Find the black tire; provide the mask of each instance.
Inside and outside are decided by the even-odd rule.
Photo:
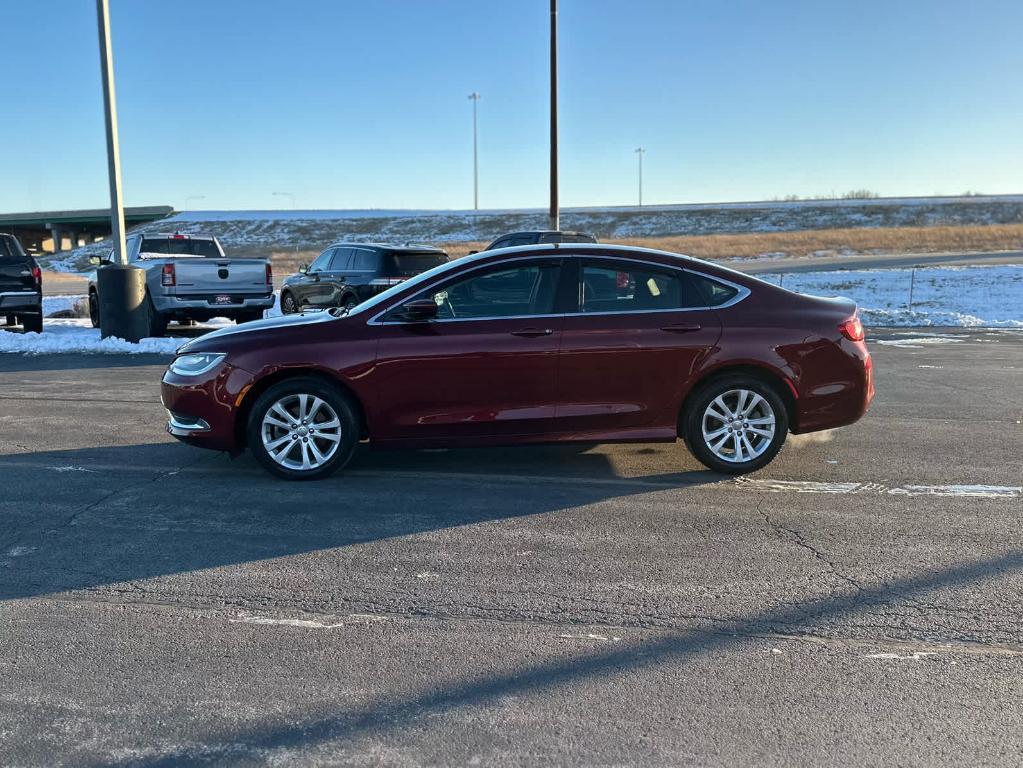
[[[293,295],[288,290],[281,293],[280,305],[281,313],[286,315],[289,314],[294,314],[299,311]]]
[[[710,469],[720,473],[737,475],[756,471],[771,462],[782,446],[788,434],[788,416],[785,404],[778,392],[764,381],[752,376],[739,374],[719,377],[703,385],[688,398],[686,410],[680,417],[680,432],[688,448],[699,461]],[[727,421],[707,416],[708,425],[714,427],[711,432],[725,438],[726,445],[717,448],[721,452],[736,456],[736,442],[740,451],[746,451],[747,444],[759,452],[754,458],[743,461],[720,457],[704,437],[704,418],[709,406],[719,397],[724,397],[726,416],[730,416],[737,410],[738,400],[734,393],[742,390],[758,395],[763,401],[755,401],[751,395],[747,402],[758,402],[750,421],[759,421],[768,417],[767,408],[774,419],[774,432],[770,438],[750,431],[750,427],[766,431],[766,425],[740,420],[732,426]]]
[[[17,317],[14,315],[8,314],[10,315],[6,315],[5,320],[7,326],[13,326],[17,325]]]
[[[147,336],[159,338],[165,335],[169,319],[157,312],[151,298],[147,292],[145,300],[145,305],[147,329]]]
[[[341,390],[328,382],[314,377],[295,377],[275,384],[260,396],[252,407],[246,427],[248,446],[259,463],[274,476],[289,480],[311,480],[324,478],[346,465],[350,460],[358,444],[360,431],[355,407]],[[274,405],[283,402],[288,413],[297,416],[297,408],[287,404],[288,398],[302,395],[320,398],[335,413],[340,424],[340,434],[336,449],[324,462],[313,468],[303,469],[285,466],[270,454],[263,440],[263,421]],[[269,439],[286,439],[290,436],[300,451],[285,456],[286,460],[297,462],[305,452],[298,440],[307,443],[311,440],[326,451],[331,444],[307,434],[296,438],[295,434],[302,426],[295,420],[296,431],[268,427],[272,432]],[[329,414],[321,408],[320,412],[311,414],[315,418],[320,417],[319,423],[330,424]],[[284,442],[285,452],[291,451]]]
[[[25,332],[43,333],[43,317],[41,312],[38,314],[20,316],[23,327]]]
[[[197,320],[190,318],[183,318],[177,320],[178,325],[184,327],[192,327],[197,325]]]
[[[93,290],[89,292],[88,301],[88,308],[90,321],[93,328],[99,328],[101,324],[100,317],[100,310],[97,292]]]

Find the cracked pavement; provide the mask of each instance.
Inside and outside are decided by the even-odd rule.
[[[1023,700],[1017,681],[1023,669],[1023,497],[908,496],[869,490],[940,484],[1021,486],[1023,333],[950,330],[953,341],[903,348],[874,344],[879,397],[863,422],[830,435],[794,440],[758,478],[789,483],[776,492],[704,472],[680,444],[379,453],[362,450],[348,472],[321,483],[287,484],[270,479],[252,462],[189,449],[165,437],[157,389],[164,361],[151,356],[0,357],[0,765],[536,764],[863,765],[1017,765],[1023,749]],[[867,489],[853,493],[786,491],[801,480]],[[919,337],[927,331],[873,333],[875,339]]]

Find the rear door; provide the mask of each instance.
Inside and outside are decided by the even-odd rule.
[[[554,312],[560,261],[548,259],[487,266],[452,279],[413,298],[432,298],[439,306],[438,320],[426,323],[404,323],[395,309],[372,322],[380,324],[378,362],[365,385],[376,401],[374,410],[382,415],[374,429],[375,438],[395,440],[424,440],[436,438],[466,438],[473,439],[546,433],[555,414],[557,362],[563,316]]]
[[[681,392],[720,338],[722,325],[716,312],[706,307],[707,302],[681,269],[627,259],[578,258],[565,261],[576,271],[577,311],[566,318],[562,341],[559,380],[558,429],[565,431],[604,432],[610,435],[623,429],[648,429],[652,437],[669,436],[676,423]]]
[[[37,288],[32,272],[34,261],[25,253],[17,239],[9,235],[0,235],[0,293],[12,293],[35,292]]]

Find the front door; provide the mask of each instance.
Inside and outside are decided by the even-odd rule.
[[[379,318],[380,340],[377,364],[366,387],[376,401],[375,411],[382,416],[373,433],[380,440],[415,440],[502,437],[548,432],[556,407],[558,352],[564,316],[553,313],[561,264],[549,259],[485,267],[431,288],[412,298],[434,300],[438,306],[438,318],[432,322],[403,323],[398,308]]]
[[[578,310],[565,319],[559,367],[559,401],[556,420],[560,431],[589,434],[611,438],[631,429],[644,433],[638,436],[673,438],[683,388],[718,341],[722,330],[718,317],[681,270],[631,260],[573,259],[577,274]]]

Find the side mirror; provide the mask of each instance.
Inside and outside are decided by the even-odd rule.
[[[103,266],[108,265],[113,263],[111,258],[107,257],[95,256],[89,256],[89,263],[95,266]]]
[[[304,264],[303,264],[298,267],[298,272],[302,274],[306,274],[308,271],[308,265]]]
[[[405,303],[401,308],[400,317],[410,322],[426,322],[435,319],[438,313],[438,305],[431,299],[420,299]]]

